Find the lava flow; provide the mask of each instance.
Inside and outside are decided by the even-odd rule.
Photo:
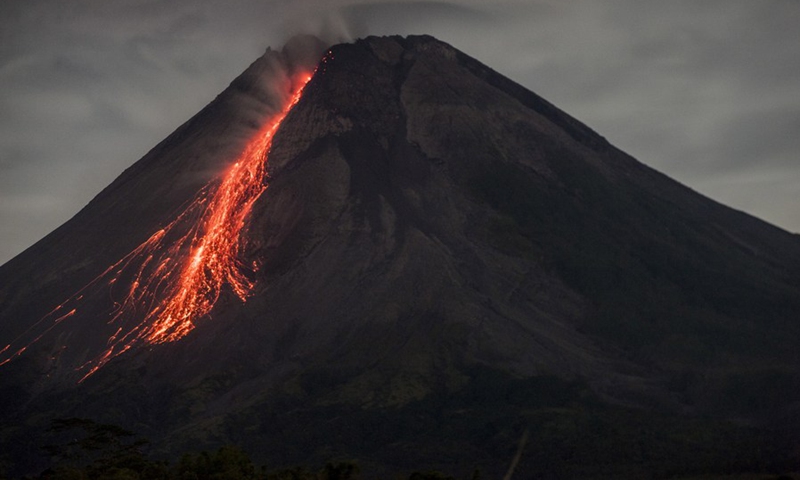
[[[31,335],[36,327],[45,324],[45,330],[22,347],[13,349],[9,357],[0,362],[1,366],[17,356],[61,322],[77,314],[77,306],[88,289],[108,284],[113,295],[121,295],[122,299],[114,304],[108,323],[117,327],[101,355],[78,367],[84,374],[81,381],[91,375],[113,358],[137,345],[171,342],[182,338],[193,329],[197,320],[210,313],[226,285],[244,302],[254,286],[251,277],[258,265],[244,265],[239,259],[239,250],[242,244],[248,217],[254,203],[265,190],[266,167],[273,136],[288,113],[298,101],[311,75],[306,75],[294,82],[297,86],[285,108],[267,122],[221,178],[205,186],[179,216],[105,271],[68,300],[57,307],[16,340]],[[0,353],[5,353],[13,345],[7,345]]]

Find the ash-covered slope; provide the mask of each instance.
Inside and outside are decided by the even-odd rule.
[[[534,439],[519,468],[529,473],[572,474],[597,464],[636,465],[687,461],[700,470],[717,460],[674,439],[699,433],[677,421],[598,406],[594,397],[657,411],[796,426],[799,385],[800,242],[797,237],[709,200],[635,161],[556,107],[453,48],[430,37],[390,37],[334,46],[324,57],[300,100],[279,128],[269,158],[269,188],[254,204],[240,261],[261,264],[251,297],[243,303],[230,293],[181,340],[125,352],[77,386],[67,381],[82,356],[52,352],[97,348],[102,312],[70,322],[1,369],[9,421],[51,416],[86,416],[134,427],[173,449],[237,442],[275,463],[356,455],[374,468],[483,465],[494,473],[510,460],[516,440],[527,426]],[[0,270],[0,337],[4,344],[150,234],[139,229],[164,223],[201,183],[180,181],[217,164],[242,137],[235,126],[260,117],[243,113],[239,95],[264,99],[262,58],[213,103],[118,179],[78,216]],[[751,445],[724,427],[701,427],[721,459]],[[633,442],[615,457],[600,447],[615,435]],[[664,430],[665,440],[630,440],[652,428]],[[651,449],[650,441],[665,451],[643,460],[637,448]],[[740,461],[761,462],[760,454]]]
[[[797,338],[796,312],[800,312],[800,244],[797,237],[715,203],[640,164],[555,107],[452,48],[427,37],[376,39],[333,49],[283,127],[270,160],[272,183],[254,218],[253,254],[266,258],[264,290],[257,300],[280,318],[295,317],[300,339],[314,352],[336,347],[345,361],[363,352],[363,338],[372,338],[378,349],[353,364],[404,357],[390,352],[401,337],[427,354],[427,370],[441,372],[429,354],[433,350],[455,362],[500,365],[523,376],[546,372],[592,378],[598,389],[623,396],[627,380],[646,390],[632,363],[644,378],[690,367],[726,369],[746,362],[752,367],[796,366],[798,357],[787,338]],[[422,322],[405,336],[391,326],[412,324]],[[343,347],[352,337],[361,348]]]

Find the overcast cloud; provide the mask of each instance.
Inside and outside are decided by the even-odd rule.
[[[268,47],[278,48],[294,33],[314,33],[338,40],[367,35],[429,33],[451,44],[534,91],[582,121],[636,158],[717,200],[795,232],[800,231],[800,39],[800,1],[796,0],[540,0],[421,2],[404,1],[268,0],[190,2],[186,0],[3,0],[0,9],[0,264],[6,261],[67,220],[122,171],[209,102]]]

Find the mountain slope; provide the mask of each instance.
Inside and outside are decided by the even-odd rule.
[[[664,429],[664,465],[677,449],[686,468],[705,468],[759,436],[729,425],[683,423],[670,415],[685,414],[796,428],[800,386],[797,314],[800,310],[800,239],[707,199],[628,157],[594,132],[544,100],[446,44],[425,36],[373,38],[331,48],[276,134],[268,159],[269,187],[253,204],[240,261],[260,265],[251,296],[243,303],[231,291],[179,341],[138,348],[117,357],[77,386],[74,372],[92,349],[102,350],[105,305],[70,319],[4,367],[3,390],[8,419],[77,415],[133,426],[171,448],[242,441],[274,463],[356,453],[374,468],[402,468],[420,462],[434,466],[479,462],[497,473],[508,460],[524,425],[533,429],[537,444],[527,450],[526,472],[565,472],[612,454],[601,448],[604,438],[630,439],[649,429]],[[250,127],[270,109],[269,79],[295,68],[287,53],[267,53],[210,105],[120,177],[73,220],[0,269],[0,338],[5,344],[167,222],[209,177],[202,172],[221,170]],[[683,440],[701,432],[718,445],[709,458],[693,457]],[[547,443],[578,451],[573,459],[545,466],[541,448]],[[564,432],[567,424],[584,430],[594,423],[598,430],[584,444]],[[609,463],[648,465],[631,451]]]

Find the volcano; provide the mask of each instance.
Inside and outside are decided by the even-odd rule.
[[[787,468],[797,459],[800,404],[800,238],[705,197],[643,165],[552,104],[449,45],[428,36],[372,37],[329,48],[313,37],[297,37],[280,51],[267,51],[210,104],[122,174],[71,220],[0,268],[0,393],[5,451],[25,469],[36,467],[39,436],[52,418],[83,417],[124,426],[150,438],[159,455],[236,443],[271,466],[356,457],[369,472],[397,472],[419,467],[467,472],[477,467],[499,479],[520,444],[518,476],[609,477]]]

